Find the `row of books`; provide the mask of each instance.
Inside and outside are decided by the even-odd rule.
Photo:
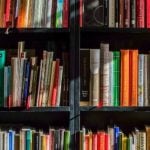
[[[0,149],[3,150],[57,150],[55,149],[64,150],[69,150],[70,142],[70,131],[63,129],[49,129],[49,132],[47,133],[43,132],[43,130],[40,130],[38,131],[34,129],[28,128],[23,128],[19,130],[21,131],[16,131],[12,129],[6,130],[1,130],[0,133]]]
[[[142,130],[137,129],[137,128],[130,133],[125,133],[117,126],[113,126],[115,127],[108,127],[107,131],[102,130],[96,131],[98,132],[93,132],[84,128],[79,132],[79,144],[80,142],[78,149],[81,150],[90,150],[88,149],[95,150],[149,150],[150,148],[150,127],[146,125],[146,129]]]
[[[116,28],[131,28],[129,27],[136,28],[149,28],[150,26],[150,14],[149,16],[150,10],[150,1],[148,0],[91,0],[81,0],[79,1],[80,21],[80,27],[101,26],[111,27]]]
[[[30,55],[25,51],[24,44],[26,44],[22,41],[18,43],[18,48],[17,55],[15,55],[7,57],[11,62],[6,64],[6,52],[10,52],[5,50],[0,50],[0,78],[0,91],[1,89],[0,98],[0,107],[21,107],[19,106],[28,107],[46,107],[53,106],[68,105],[68,100],[66,100],[68,93],[68,76],[65,74],[68,74],[67,69],[68,71],[67,65],[65,59],[69,58],[68,57],[67,52],[62,53],[62,60],[59,58],[54,59],[54,52],[43,50],[43,55],[41,59],[37,57],[29,49],[28,51],[31,55],[31,57],[26,57]]]
[[[42,28],[40,27],[49,28],[60,28],[65,27],[63,28],[68,28],[69,10],[69,0],[22,0],[0,0],[0,26],[1,28],[8,27],[27,28]]]
[[[109,51],[109,43],[100,43],[100,49],[80,49],[80,85],[81,89],[80,94],[80,106],[87,106],[89,105],[94,106],[149,106],[150,104],[149,94],[150,84],[149,85],[150,79],[150,73],[149,69],[150,59],[150,54],[139,54],[139,51],[136,49],[122,49],[119,51]]]

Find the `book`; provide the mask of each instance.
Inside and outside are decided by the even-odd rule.
[[[84,20],[83,18],[84,22],[83,20],[84,27],[95,26],[103,26],[104,24],[104,1],[102,0],[92,0],[94,1],[88,0],[84,0],[84,12],[83,16]]]
[[[99,84],[100,68],[100,50],[98,49],[90,49],[90,104],[93,106],[98,106],[99,100]]]
[[[5,50],[0,50],[0,92],[1,90],[0,95],[0,106],[1,108],[4,104],[4,67],[6,59],[6,54]]]
[[[80,49],[80,106],[87,106],[89,105],[90,87],[89,81],[90,79],[90,60],[89,62],[90,58],[90,50],[88,49]]]

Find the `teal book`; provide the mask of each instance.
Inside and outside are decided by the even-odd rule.
[[[57,0],[57,4],[56,15],[56,28],[61,28],[62,26],[63,10],[63,1],[65,0]]]
[[[4,105],[4,69],[6,58],[6,51],[4,50],[0,50],[0,92],[1,90],[0,95],[0,107],[3,107]]]
[[[70,131],[66,130],[64,133],[64,146],[63,150],[69,150],[70,148],[69,149],[70,145]]]
[[[113,51],[113,76],[112,74],[113,78],[112,80],[113,80],[112,98],[113,103],[114,102],[113,106],[119,106],[119,101],[120,89],[119,91],[120,87],[120,52],[118,51]]]
[[[31,136],[32,138],[31,130],[30,129],[26,131],[26,150],[31,150]]]

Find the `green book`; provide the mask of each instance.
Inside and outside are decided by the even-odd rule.
[[[112,81],[113,79],[113,83],[112,96],[113,106],[119,106],[119,101],[120,89],[119,91],[120,87],[120,52],[118,51],[113,51],[113,77]]]
[[[26,131],[26,150],[31,150],[31,146],[32,134],[30,129]]]
[[[70,143],[70,131],[66,130],[64,133],[64,146],[63,150],[69,150],[70,148],[69,149]]]
[[[4,105],[4,69],[6,58],[6,51],[4,50],[0,50],[0,92],[1,90],[0,95],[0,107],[3,107]]]

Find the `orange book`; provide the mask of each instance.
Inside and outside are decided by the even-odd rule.
[[[105,132],[103,131],[101,131],[96,134],[98,134],[97,137],[97,150],[105,150]]]
[[[120,92],[121,90],[120,95],[120,100],[121,106],[129,106],[129,50],[121,50],[121,84],[120,88],[121,86]]]
[[[129,97],[130,101],[130,106],[137,106],[138,96],[138,50],[130,50],[130,67],[129,65],[130,69],[130,99]]]
[[[86,134],[85,137],[85,150],[90,150],[89,147],[89,134]]]

